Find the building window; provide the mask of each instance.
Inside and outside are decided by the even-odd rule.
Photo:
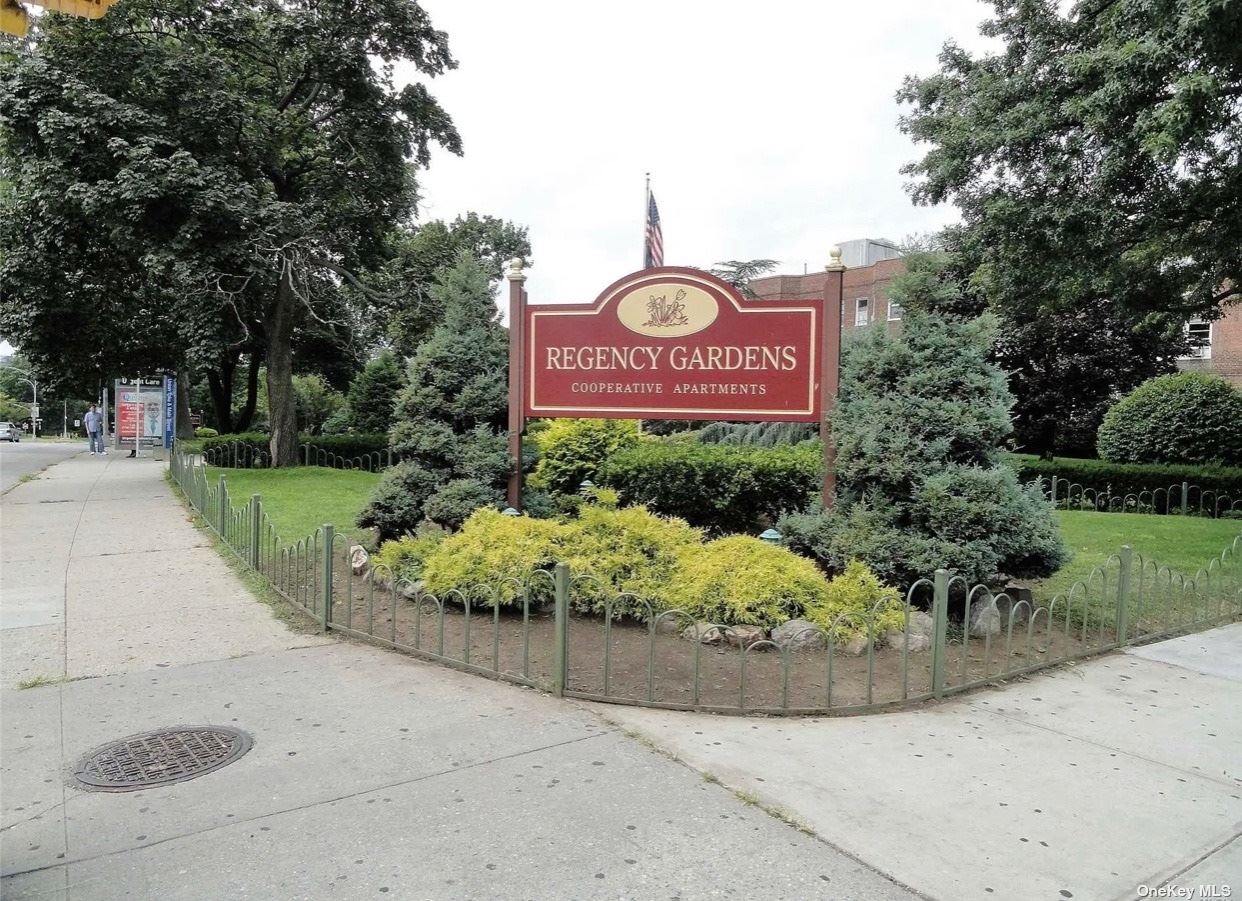
[[[1189,350],[1181,359],[1190,360],[1198,360],[1211,359],[1212,353],[1212,322],[1196,319],[1187,323],[1185,327],[1186,334],[1193,346]]]
[[[856,302],[855,326],[859,327],[867,325],[870,321],[869,298],[859,298]]]
[[[888,308],[888,321],[899,321],[903,319],[904,314],[904,310],[901,304],[890,300]]]

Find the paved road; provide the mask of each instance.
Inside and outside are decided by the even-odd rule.
[[[370,647],[290,631],[256,602],[184,514],[153,461],[81,457],[53,468],[3,497],[0,533],[6,579],[0,591],[3,647],[4,688],[0,692],[0,895],[7,899],[392,899],[816,898],[915,901],[917,896],[880,873],[765,813],[574,704]],[[71,776],[75,763],[93,748],[144,730],[188,724],[230,725],[254,734],[255,746],[237,762],[191,781],[129,793],[86,792]],[[19,690],[11,688],[18,675],[75,679]]]
[[[21,478],[29,473],[36,472],[86,450],[85,442],[58,443],[27,440],[18,443],[0,442],[0,493],[4,493],[20,482]]]

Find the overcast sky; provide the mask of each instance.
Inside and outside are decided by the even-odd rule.
[[[446,31],[460,68],[429,83],[463,135],[464,157],[437,152],[422,179],[422,219],[450,218],[472,209],[529,226],[534,262],[527,286],[533,303],[592,301],[612,280],[641,267],[644,173],[649,171],[662,219],[666,264],[708,266],[721,259],[779,259],[778,272],[795,273],[824,266],[831,244],[862,237],[902,238],[955,220],[953,208],[918,208],[909,203],[898,168],[918,151],[897,129],[896,91],[904,74],[930,74],[942,44],[950,38],[974,50],[986,46],[977,29],[992,7],[977,0],[887,0],[883,2],[642,0],[611,4],[563,0],[423,0],[437,27]]]
[[[918,151],[896,128],[899,109],[893,97],[904,75],[934,72],[940,46],[950,38],[975,51],[987,46],[977,29],[992,7],[978,0],[876,0],[848,3],[831,0],[630,0],[624,3],[592,3],[579,0],[423,0],[437,27],[447,32],[460,68],[429,83],[464,137],[463,158],[439,150],[422,178],[422,219],[452,218],[471,209],[528,225],[534,253],[527,287],[533,303],[591,301],[611,282],[641,266],[645,171],[649,171],[662,219],[666,264],[704,266],[726,259],[775,258],[784,274],[823,267],[831,244],[862,237],[899,239],[955,220],[953,208],[918,208],[909,203],[898,168]]]

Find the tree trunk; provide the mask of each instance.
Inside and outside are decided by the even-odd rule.
[[[294,466],[298,464],[298,443],[295,396],[292,381],[292,334],[296,300],[293,289],[291,268],[286,264],[277,287],[277,296],[268,318],[267,379],[271,437],[270,448],[273,467]]]
[[[247,379],[247,392],[245,404],[239,412],[235,424],[238,432],[248,431],[252,424],[257,405],[259,374],[263,361],[263,355],[260,349],[252,349],[249,358],[249,365]]]
[[[222,360],[218,370],[207,371],[208,385],[214,410],[215,427],[222,434],[229,434],[233,432],[232,411],[232,380],[235,363],[226,358]]]
[[[194,427],[190,419],[189,396],[189,385],[190,375],[189,370],[178,370],[176,377],[177,381],[176,398],[176,437],[183,439],[189,439],[194,437]]]

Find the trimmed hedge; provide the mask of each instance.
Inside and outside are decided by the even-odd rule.
[[[204,438],[201,443],[202,451],[209,465],[225,467],[252,468],[263,468],[269,465],[270,457],[269,447],[270,437],[267,433],[248,432]],[[388,437],[382,434],[312,435],[304,434],[299,436],[299,463],[304,462],[306,444],[336,457],[351,461],[378,452],[382,455],[381,466],[387,464]]]
[[[1242,465],[1242,393],[1220,377],[1194,372],[1182,372],[1158,377],[1144,383],[1114,405],[1105,416],[1098,433],[1097,447],[1100,459],[1120,463],[1160,463],[1237,466]]]
[[[1068,486],[1076,497],[1083,492],[1114,498],[1119,506],[1126,497],[1159,491],[1158,512],[1164,512],[1164,493],[1172,491],[1172,505],[1175,511],[1180,510],[1181,502],[1180,491],[1184,481],[1191,486],[1189,508],[1198,510],[1202,493],[1208,491],[1208,507],[1213,503],[1213,496],[1227,496],[1236,501],[1242,501],[1242,467],[1198,466],[1163,464],[1121,464],[1089,459],[1059,458],[1049,461],[1030,455],[1008,454],[1005,461],[1017,471],[1023,484],[1041,477],[1047,493],[1051,477],[1058,478],[1058,503],[1067,496]]]
[[[599,472],[599,482],[619,490],[624,504],[643,504],[654,512],[683,519],[691,525],[718,533],[753,533],[786,513],[805,509],[820,487],[823,455],[818,444],[773,448],[736,447],[675,442],[653,442],[610,456]]]

